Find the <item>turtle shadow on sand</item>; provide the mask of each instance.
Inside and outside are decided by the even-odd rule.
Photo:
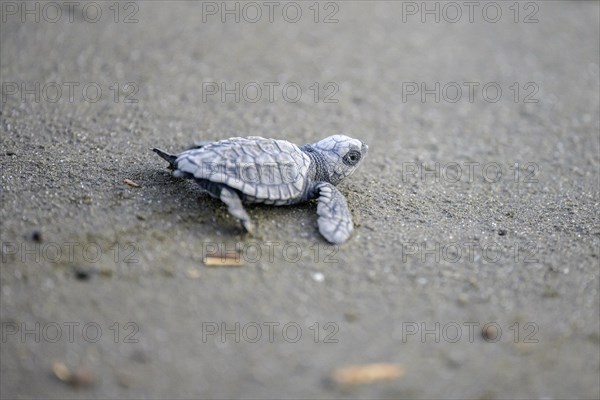
[[[185,179],[174,177],[171,170],[157,166],[152,168],[139,170],[136,178],[146,190],[145,195],[150,197],[152,201],[145,205],[146,211],[153,216],[158,216],[159,220],[170,219],[174,216],[193,224],[201,224],[216,232],[229,236],[237,236],[250,239],[269,240],[277,236],[270,236],[268,231],[277,227],[266,228],[273,222],[278,226],[283,224],[302,227],[306,235],[319,239],[319,230],[315,216],[318,203],[315,199],[292,206],[278,207],[266,204],[251,204],[245,205],[248,213],[255,222],[257,228],[253,235],[249,234],[239,222],[228,213],[226,205],[218,199],[212,197],[193,182]]]
[[[203,190],[194,182],[172,176],[172,170],[159,165],[144,169],[139,169],[136,178],[146,190],[147,195],[153,200],[146,205],[147,211],[161,220],[170,220],[175,213],[180,219],[188,221],[192,224],[200,224],[224,235],[232,237],[239,237],[250,240],[277,240],[277,234],[270,235],[269,231],[278,231],[277,227],[266,228],[269,219],[279,225],[298,225],[299,219],[307,222],[301,224],[306,231],[307,236],[319,238],[319,230],[314,215],[318,204],[316,199],[288,207],[277,207],[265,204],[249,204],[245,205],[247,212],[255,222],[257,230],[252,234],[248,233],[240,223],[228,213],[226,205]]]

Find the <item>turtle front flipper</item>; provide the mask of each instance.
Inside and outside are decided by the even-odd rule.
[[[319,231],[328,241],[334,244],[341,244],[349,238],[353,230],[352,216],[345,199],[341,192],[333,185],[322,181],[315,186],[315,191],[319,194],[317,210]]]
[[[220,200],[228,206],[228,210],[231,215],[239,220],[247,232],[253,235],[254,231],[254,225],[251,220],[249,216],[244,208],[240,198],[237,193],[233,189],[223,186],[220,193]]]

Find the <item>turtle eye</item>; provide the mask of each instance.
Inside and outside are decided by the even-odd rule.
[[[357,164],[360,160],[361,158],[361,154],[359,151],[355,150],[350,150],[343,158],[343,162],[348,165],[352,166]]]

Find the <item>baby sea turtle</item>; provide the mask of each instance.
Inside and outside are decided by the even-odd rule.
[[[254,227],[242,204],[259,203],[278,205],[291,205],[318,198],[317,212],[319,231],[330,243],[341,244],[348,239],[353,229],[352,217],[344,197],[335,185],[353,173],[367,153],[369,146],[358,140],[342,135],[333,135],[313,144],[307,144],[300,147],[287,141],[252,136],[244,138],[238,137],[212,142],[204,142],[175,156],[154,148],[154,152],[170,163],[174,176],[193,179],[214,198],[218,198],[228,206],[229,213],[240,221],[246,230],[251,233]]]

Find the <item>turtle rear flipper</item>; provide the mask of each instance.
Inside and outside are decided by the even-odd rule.
[[[223,185],[220,192],[220,200],[228,206],[228,210],[231,215],[240,221],[245,230],[252,235],[254,234],[254,225],[251,220],[249,216],[243,206],[240,198],[236,191],[224,185]]]
[[[176,169],[175,160],[176,162],[177,156],[173,155],[156,148],[151,149],[170,164],[169,169]]]

